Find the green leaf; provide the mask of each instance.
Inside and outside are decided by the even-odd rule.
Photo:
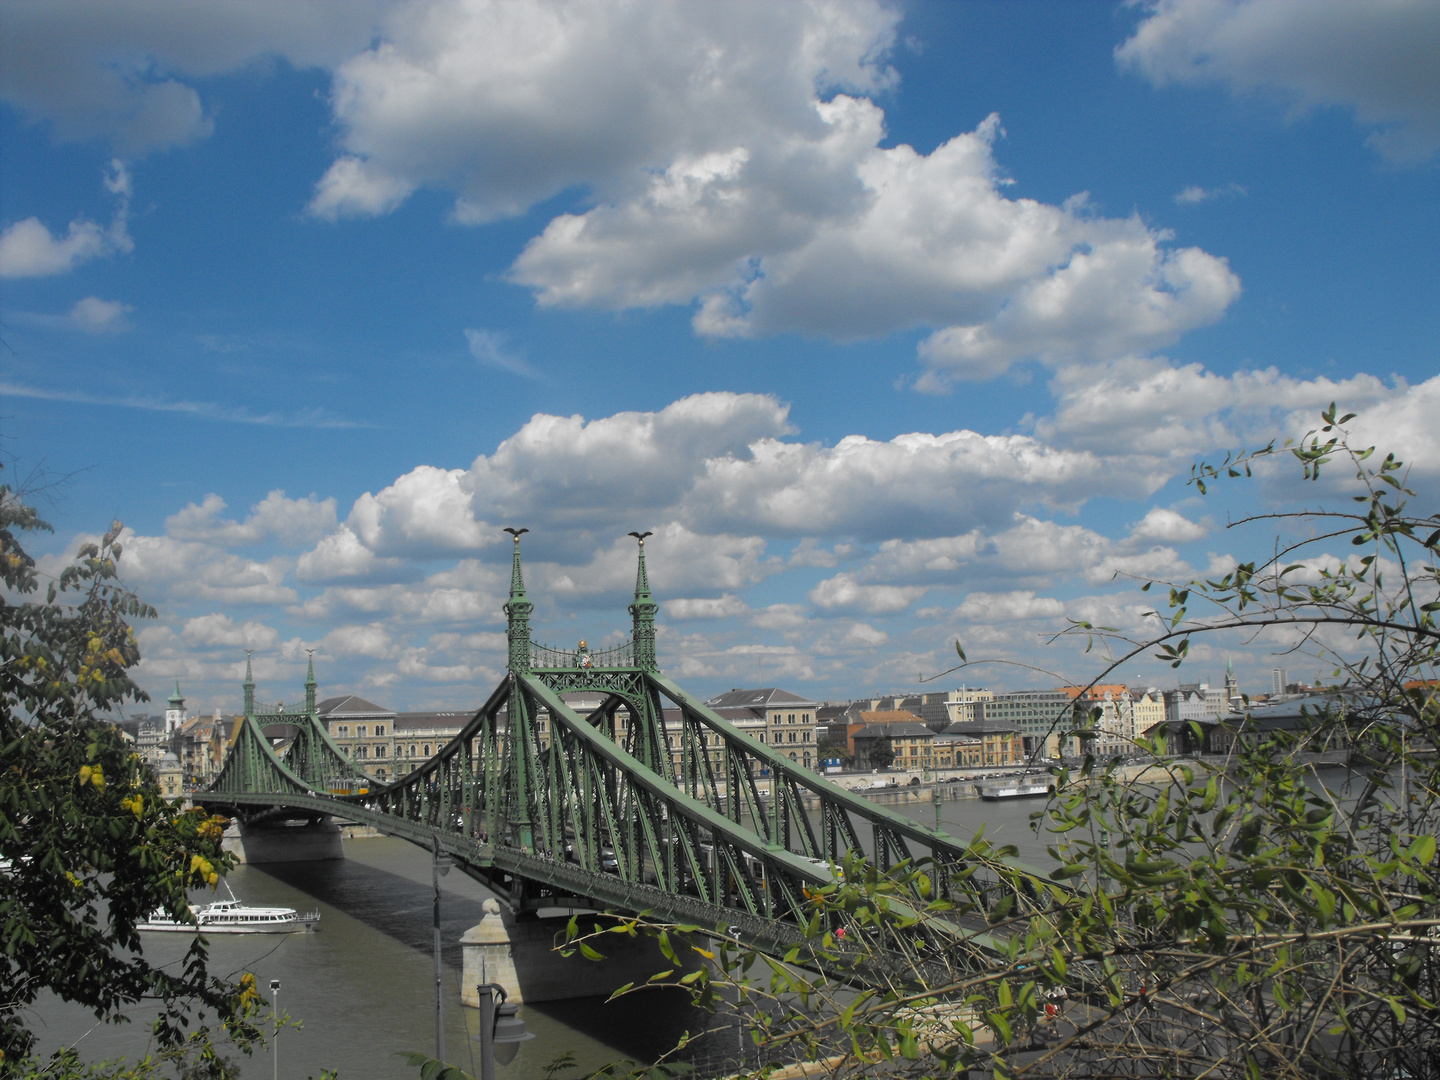
[[[1408,854],[1411,861],[1424,865],[1428,865],[1434,860],[1436,853],[1436,840],[1434,836],[1428,834],[1417,837],[1410,846]]]

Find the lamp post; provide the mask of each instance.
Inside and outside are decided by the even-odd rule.
[[[435,991],[435,1058],[440,1061],[445,1060],[444,1036],[441,928],[441,904],[440,879],[453,867],[453,862],[449,856],[441,852],[437,836],[433,844],[432,875],[434,892],[433,909],[433,940]]]
[[[535,1038],[534,1034],[527,1031],[522,1020],[517,1015],[517,1005],[506,1003],[507,993],[501,985],[493,983],[477,985],[477,993],[480,1015],[478,1040],[481,1044],[480,1080],[495,1080],[495,1064],[507,1065],[514,1060],[520,1043]]]
[[[281,987],[280,980],[271,979],[269,984],[272,995],[272,1055],[275,1080],[278,1080],[278,992]]]

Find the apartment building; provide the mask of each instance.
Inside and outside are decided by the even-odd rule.
[[[817,747],[818,742],[816,718],[820,705],[816,702],[776,687],[746,689],[736,688],[709,699],[704,704],[760,741],[785,754],[790,760],[807,768],[818,766]]]

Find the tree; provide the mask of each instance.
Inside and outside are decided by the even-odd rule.
[[[1033,822],[1049,842],[1050,866],[1028,869],[980,836],[948,864],[909,863],[884,872],[854,856],[810,900],[805,942],[782,958],[767,957],[702,927],[648,928],[674,956],[702,949],[716,960],[684,978],[702,1005],[735,1000],[769,1059],[821,1060],[831,1075],[953,1076],[980,1067],[999,1077],[1440,1077],[1440,872],[1436,861],[1440,806],[1440,699],[1437,695],[1440,516],[1415,513],[1402,462],[1354,446],[1333,405],[1305,439],[1197,465],[1190,480],[1198,490],[1292,460],[1311,483],[1344,463],[1354,473],[1349,505],[1250,517],[1297,534],[1216,579],[1168,584],[1168,609],[1149,616],[1154,632],[1137,634],[1079,623],[1068,629],[1111,653],[1092,686],[1135,657],[1155,655],[1180,668],[1199,636],[1242,633],[1320,660],[1334,674],[1290,726],[1270,727],[1254,709],[1235,722],[1224,756],[1181,757],[1158,734],[1135,745],[1156,762],[1143,775],[1089,755],[1077,769],[1053,769],[1057,791]],[[1310,750],[1320,744],[1350,748],[1352,788],[1316,771]],[[1085,738],[1092,718],[1056,718],[1061,735]],[[604,936],[577,923],[569,936],[602,953]]]
[[[867,759],[872,768],[881,769],[888,769],[893,763],[896,755],[890,741],[884,738],[874,739],[867,753]]]
[[[184,1045],[193,1017],[212,1013],[243,1048],[259,1034],[245,1020],[258,1001],[252,975],[230,985],[208,975],[205,946],[197,936],[177,971],[156,969],[145,961],[136,925],[158,909],[191,922],[186,890],[212,886],[232,862],[220,847],[224,821],[169,803],[106,715],[120,703],[148,700],[128,674],[140,657],[130,621],[155,614],[118,580],[121,523],[115,522],[99,543],[86,543],[37,599],[43,576],[19,539],[26,533],[51,529],[17,492],[0,486],[0,778],[0,1053],[0,1067],[18,1068],[35,1043],[25,1012],[43,990],[88,1007],[105,1020],[119,1021],[121,1008],[149,997],[160,1001],[155,1033],[162,1050]],[[206,1063],[217,1060],[204,1036],[190,1047]]]

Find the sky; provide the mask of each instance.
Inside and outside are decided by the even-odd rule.
[[[0,20],[0,476],[25,488],[56,531],[26,539],[48,574],[118,518],[125,580],[160,613],[140,627],[139,683],[160,700],[178,679],[191,709],[236,711],[247,649],[265,700],[298,698],[311,648],[323,695],[353,691],[397,710],[478,706],[502,676],[511,527],[522,527],[535,639],[558,646],[623,639],[640,529],[658,602],[661,668],[694,693],[773,684],[819,700],[962,685],[1012,689],[1088,681],[1103,659],[1060,631],[1075,618],[1139,631],[1157,602],[1140,584],[1219,574],[1273,544],[1274,526],[1227,528],[1232,520],[1340,495],[1277,472],[1201,494],[1186,483],[1193,461],[1305,433],[1332,400],[1357,413],[1355,439],[1399,450],[1422,504],[1440,492],[1440,301],[1435,250],[1440,231],[1440,6],[1421,0],[1160,0],[1137,3],[642,2],[3,0]],[[1316,665],[1278,640],[1213,640],[1179,670],[1140,660],[1115,678],[1148,686],[1220,678],[1230,662],[1249,692],[1267,690],[1274,665],[1308,680]],[[957,639],[977,663],[950,674]]]

